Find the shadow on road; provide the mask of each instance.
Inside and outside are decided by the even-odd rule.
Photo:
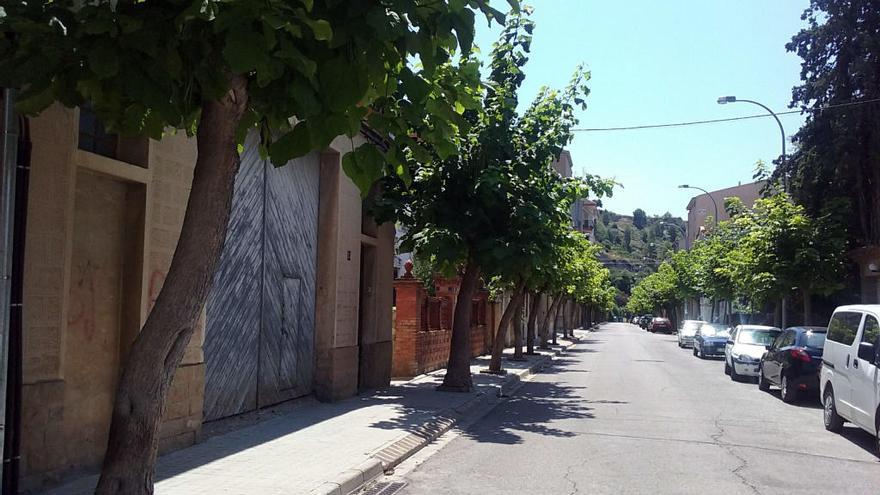
[[[573,387],[544,382],[530,382],[523,387],[517,395],[500,405],[486,418],[465,431],[464,435],[476,441],[509,445],[522,443],[523,439],[521,433],[525,432],[558,438],[574,437],[576,433],[553,427],[552,423],[557,420],[574,419],[593,419],[592,408],[583,404],[590,403],[581,399],[577,391],[584,387]]]
[[[873,436],[858,427],[846,425],[841,432],[840,435],[848,440],[855,445],[861,448],[873,456],[878,457],[878,461],[880,461],[880,455],[875,448],[875,441]]]

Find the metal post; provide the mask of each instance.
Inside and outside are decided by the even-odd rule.
[[[6,430],[5,418],[6,414],[7,367],[9,346],[10,302],[12,283],[12,263],[15,193],[15,185],[18,137],[17,124],[14,108],[15,91],[11,89],[4,89],[2,111],[2,151],[0,151],[0,164],[2,171],[0,178],[0,432],[5,440]],[[0,458],[4,458],[3,454],[3,441],[0,441]],[[4,484],[0,470],[0,487]]]

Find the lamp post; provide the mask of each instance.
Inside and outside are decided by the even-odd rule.
[[[715,215],[714,219],[714,223],[717,228],[718,222],[718,218],[719,212],[717,203],[712,195],[707,191],[705,189],[694,186],[691,186],[687,184],[683,184],[678,186],[678,188],[687,189],[693,189],[701,191],[707,195],[713,203]],[[689,242],[689,235],[685,235],[686,238]]]
[[[769,114],[773,116],[777,123],[781,134],[781,164],[784,165],[786,158],[786,145],[785,132],[782,123],[776,114],[768,107],[756,101],[744,99],[739,99],[735,96],[724,96],[717,99],[718,104],[723,104],[739,102],[744,102],[756,105],[766,110]],[[782,328],[786,328],[787,318],[787,308],[786,310],[787,300],[786,296],[781,298],[781,324]],[[783,190],[787,192],[789,188],[788,179],[788,175],[783,167]]]
[[[722,96],[717,99],[717,103],[723,105],[729,103],[744,102],[756,105],[767,111],[776,121],[781,134],[781,164],[784,165],[786,160],[786,141],[784,128],[778,116],[767,106],[757,101],[745,99],[739,99],[735,96]],[[786,192],[788,189],[788,177],[786,172],[783,176],[783,187]]]

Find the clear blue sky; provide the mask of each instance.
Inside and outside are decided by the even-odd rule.
[[[533,0],[535,29],[531,55],[521,96],[521,106],[529,103],[542,85],[563,89],[577,63],[584,62],[592,72],[587,110],[580,114],[580,127],[610,127],[722,118],[761,113],[761,108],[744,103],[721,106],[716,103],[717,96],[731,95],[760,101],[774,110],[788,110],[792,87],[799,82],[799,57],[785,51],[784,44],[803,26],[800,16],[809,0],[664,0],[609,1],[605,0]],[[650,215],[668,212],[686,218],[686,205],[694,191],[675,188],[684,182],[711,190],[751,181],[756,160],[768,162],[778,156],[781,146],[778,128],[772,118],[678,128],[577,134],[570,147],[576,174],[586,172],[614,178],[625,186],[603,201],[605,208],[627,215],[640,206]],[[489,29],[480,21],[476,40],[485,57],[500,29]],[[800,114],[781,117],[787,135],[793,134],[803,122]],[[493,0],[495,7],[505,8],[506,2]]]

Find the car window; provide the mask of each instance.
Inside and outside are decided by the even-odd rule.
[[[762,345],[770,345],[779,334],[781,330],[769,329],[741,329],[738,333],[738,337],[736,341],[743,344]],[[785,338],[784,342],[788,340]]]
[[[801,341],[801,345],[807,347],[819,349],[823,348],[826,337],[826,332],[811,331],[807,331],[802,334]]]
[[[861,342],[871,343],[876,345],[880,336],[880,324],[874,316],[870,315],[866,315]]]
[[[772,349],[777,349],[781,347],[782,347],[782,342],[785,336],[785,333],[778,335],[774,340],[773,344],[772,345]]]
[[[782,338],[781,347],[787,347],[795,345],[796,334],[793,330],[788,330],[783,334]]]
[[[862,316],[862,313],[850,312],[838,312],[833,315],[829,324],[826,336],[828,340],[846,345],[850,345],[854,342]]]

